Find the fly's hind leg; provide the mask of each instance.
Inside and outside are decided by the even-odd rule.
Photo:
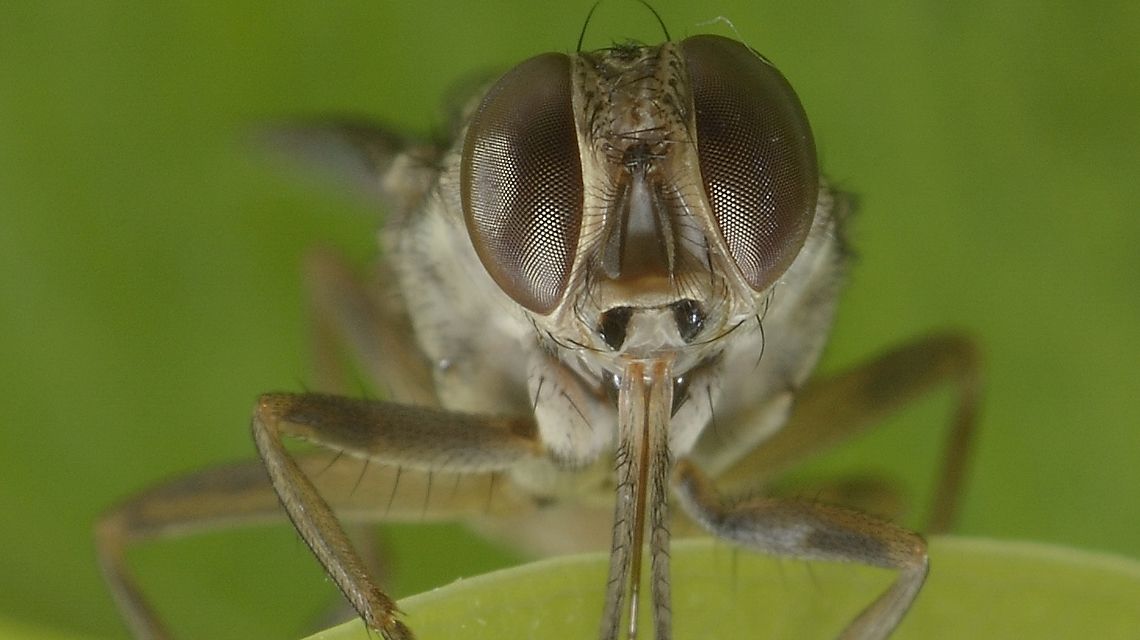
[[[955,403],[943,451],[943,458],[925,531],[941,532],[949,529],[957,514],[980,403],[982,380],[980,356],[974,343],[961,335],[943,334],[928,337],[903,346],[845,372],[811,381],[797,394],[792,413],[784,427],[718,476],[716,485],[727,490],[755,486],[796,466],[810,456],[834,446],[874,426],[920,397],[944,386],[951,387],[955,395]]]
[[[148,540],[185,535],[242,524],[246,525],[283,520],[279,505],[260,463],[249,462],[218,467],[183,477],[154,487],[112,508],[102,515],[95,527],[96,551],[101,571],[132,635],[137,638],[152,640],[170,638],[170,634],[149,603],[128,567],[126,552],[129,547]]]
[[[149,639],[170,638],[170,634],[151,606],[130,570],[126,556],[130,548],[146,542],[242,526],[282,523],[286,518],[262,463],[258,460],[218,466],[183,476],[152,487],[111,508],[101,516],[95,527],[96,552],[103,575],[133,637]],[[420,505],[387,504],[388,496],[381,494],[392,484],[374,476],[379,474],[374,470],[369,477],[376,482],[356,487],[366,461],[346,458],[331,465],[328,452],[314,452],[299,457],[297,462],[307,475],[315,479],[321,493],[333,499],[335,509],[356,521],[379,520],[377,505],[384,507],[382,514],[398,521]],[[404,495],[415,495],[419,489],[408,486],[417,482],[416,477],[404,477]]]

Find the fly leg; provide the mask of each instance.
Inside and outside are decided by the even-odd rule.
[[[679,502],[686,513],[714,535],[760,552],[809,560],[852,562],[897,570],[898,576],[888,589],[869,605],[839,636],[843,640],[883,640],[896,627],[921,589],[929,567],[925,542],[918,534],[854,510],[810,502],[756,497],[739,500],[723,498],[708,477],[688,460],[682,460],[674,467],[673,480]]]
[[[388,401],[434,407],[438,405],[428,364],[418,349],[393,269],[383,260],[363,275],[334,250],[319,249],[309,252],[304,263],[305,287],[310,306],[312,355],[315,389],[322,392],[351,395],[360,391],[347,380],[349,372],[358,372]],[[384,555],[380,527],[374,522],[346,523],[345,527],[373,577],[381,584],[386,583]],[[338,599],[338,605],[321,617],[318,628],[327,628],[333,621],[346,619],[354,613],[343,600]]]
[[[810,382],[797,394],[792,414],[782,429],[717,476],[717,485],[726,491],[756,485],[797,466],[806,458],[863,432],[920,397],[944,386],[951,386],[956,400],[945,442],[942,463],[925,532],[940,532],[948,530],[956,517],[977,419],[982,387],[981,358],[974,343],[961,335],[945,334],[928,337],[898,348],[851,370]],[[747,421],[747,415],[736,418]]]
[[[237,527],[282,523],[286,518],[262,463],[258,460],[220,466],[189,474],[152,487],[111,508],[102,515],[95,528],[96,551],[103,576],[133,636],[148,639],[170,638],[170,634],[149,603],[129,568],[126,555],[130,548],[145,542]],[[359,484],[368,463],[363,459],[343,458],[331,464],[328,452],[313,452],[298,457],[297,463],[316,483],[320,492],[332,499],[335,510],[351,522],[400,521],[417,521],[424,516],[420,496],[426,495],[422,474],[404,473],[399,481],[400,495],[392,492],[395,470],[371,469],[368,484]],[[488,501],[487,479],[474,478],[461,486],[472,493],[427,515],[439,519],[458,517],[465,511],[479,512],[479,508],[464,508],[464,502],[482,506]],[[505,502],[500,496],[496,501],[497,506]]]
[[[100,517],[95,528],[95,539],[98,562],[105,581],[133,637],[149,640],[167,639],[171,635],[150,604],[128,567],[126,552],[129,547],[148,540],[185,535],[242,524],[249,525],[283,520],[277,501],[260,463],[250,462],[214,468],[190,475],[151,488],[111,508]]]
[[[538,449],[529,419],[475,416],[387,403],[354,400],[314,394],[275,394],[262,397],[254,419],[254,432],[266,460],[219,467],[178,478],[133,497],[105,513],[96,525],[97,552],[102,573],[134,636],[147,639],[171,638],[130,571],[125,552],[141,542],[237,526],[279,522],[288,514],[323,564],[337,567],[338,587],[359,596],[351,602],[366,620],[386,622],[378,628],[389,638],[411,637],[394,617],[394,605],[374,583],[333,513],[348,523],[454,521],[533,509],[533,504],[512,490],[510,483],[495,480],[496,472]],[[283,451],[281,434],[300,435],[341,453],[331,465],[329,451],[315,451],[297,456]],[[464,475],[449,491],[431,491],[434,476],[445,471]]]
[[[509,468],[523,460],[542,455],[535,424],[528,418],[476,416],[425,408],[315,394],[266,394],[259,399],[252,422],[253,437],[272,484],[290,520],[334,582],[370,628],[379,631],[386,640],[412,638],[411,633],[398,618],[394,601],[375,584],[328,503],[283,444],[285,434],[388,466],[426,471],[487,473]]]
[[[342,352],[349,356],[350,364],[362,372],[389,401],[432,407],[439,406],[434,394],[431,368],[417,347],[404,302],[396,286],[396,276],[386,263],[379,263],[364,281],[334,251],[313,251],[306,259],[305,274],[313,321],[313,352],[319,390],[340,393],[354,392],[343,378],[346,368],[340,358]]]

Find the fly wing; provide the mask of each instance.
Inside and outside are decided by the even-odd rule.
[[[657,640],[668,640],[671,628],[669,596],[669,540],[667,490],[671,464],[668,442],[673,390],[671,362],[665,359],[632,361],[625,367],[618,393],[618,442],[615,459],[617,478],[612,547],[605,605],[600,632],[602,640],[614,640],[619,637],[623,613],[628,619],[628,638],[636,638],[639,601],[641,564],[648,520],[654,618]],[[628,607],[623,608],[627,589],[629,593]]]
[[[438,148],[365,121],[346,118],[272,123],[258,127],[253,131],[252,140],[255,147],[315,175],[321,180],[334,186],[345,187],[381,204],[388,213],[402,217],[419,207],[435,177],[441,152]]]

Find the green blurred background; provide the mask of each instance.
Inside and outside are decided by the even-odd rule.
[[[0,388],[0,616],[99,638],[125,635],[94,568],[89,528],[101,508],[165,476],[252,454],[246,423],[257,392],[301,387],[309,371],[299,265],[306,248],[331,244],[362,264],[373,252],[373,215],[363,202],[306,185],[251,156],[236,143],[242,125],[293,114],[360,113],[424,134],[440,126],[439,98],[468,73],[504,67],[542,50],[572,50],[590,3],[357,1],[252,3],[0,2]],[[988,396],[960,533],[1050,542],[1140,557],[1140,191],[1136,161],[1140,138],[1140,5],[1129,1],[1054,6],[1030,1],[819,3],[726,1],[706,3],[655,2],[675,37],[710,31],[731,35],[721,16],[790,78],[810,113],[828,175],[861,195],[862,211],[853,231],[860,255],[825,366],[835,370],[935,327],[962,327],[976,334],[987,352]],[[131,557],[146,587],[184,637],[294,637],[335,595],[291,529],[280,526],[146,545]],[[943,396],[917,406],[873,435],[819,463],[811,472],[872,468],[901,479],[918,505],[926,495],[948,404]],[[511,561],[449,528],[401,528],[391,533],[400,592],[415,591]],[[651,19],[630,1],[604,6],[586,43],[597,46],[618,38],[658,39]]]

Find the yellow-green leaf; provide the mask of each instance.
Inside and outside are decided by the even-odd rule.
[[[932,572],[919,600],[893,638],[934,640],[945,638],[1137,639],[1140,635],[1140,563],[1127,559],[1038,544],[949,537],[931,541]],[[672,551],[674,628],[676,638],[831,638],[893,578],[890,572],[853,565],[813,563],[756,555],[708,539],[675,543]],[[593,554],[546,560],[461,581],[400,601],[406,620],[421,640],[527,638],[578,639],[595,637],[600,616],[607,558]],[[309,640],[364,640],[369,637],[357,620],[312,636]],[[652,637],[648,607],[642,606],[642,637]]]

